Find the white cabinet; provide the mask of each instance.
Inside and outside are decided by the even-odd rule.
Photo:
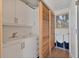
[[[32,45],[34,44],[31,44],[30,39],[26,40],[25,41],[25,48],[21,51],[23,51],[23,58],[33,58],[33,50]]]
[[[35,39],[37,38],[28,38],[28,40],[25,40],[25,48],[23,50],[23,58],[36,58],[37,56],[38,51],[37,50],[37,43]]]
[[[34,10],[28,6],[24,3],[19,0],[4,0],[4,22],[3,20],[5,26],[6,25],[10,25],[23,26],[32,26],[33,25],[34,15]]]
[[[19,43],[15,43],[17,44],[11,44],[3,48],[3,57],[6,58],[15,58],[22,57],[21,44]]]
[[[18,23],[26,26],[32,26],[33,25],[34,13],[33,15],[34,12],[35,11],[24,3],[18,0],[16,0],[16,16],[18,20]]]
[[[12,41],[5,44],[3,48],[3,57],[6,58],[35,58],[39,55],[37,55],[38,51],[37,52],[38,47],[37,49],[38,46],[37,45],[36,38],[28,38],[26,39],[21,39]]]
[[[2,15],[4,15],[3,19],[4,17],[3,23],[6,24],[14,24],[15,11],[15,0],[3,0],[4,4],[3,2],[4,6],[3,4],[4,8],[3,6],[4,14]]]
[[[23,56],[23,50],[25,47],[25,39],[21,40],[22,39],[17,40],[19,39],[8,42],[5,44],[4,43],[3,50],[3,58],[22,58]],[[27,43],[27,42],[26,41],[26,43]]]

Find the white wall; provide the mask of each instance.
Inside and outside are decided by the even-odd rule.
[[[36,36],[37,39],[36,39],[35,43],[37,43],[37,48],[38,50],[36,51],[37,55],[38,58],[39,55],[39,8],[37,7],[34,11],[34,15],[33,13],[34,17],[34,20],[33,18],[34,22],[32,29],[32,32],[34,36]]]
[[[39,36],[39,8],[37,7],[34,11],[34,20],[33,29],[33,33],[38,36]]]
[[[69,27],[70,37],[69,35],[70,39],[70,48],[69,46],[70,49],[71,57],[78,57],[78,52],[77,48],[78,50],[77,45],[77,32],[76,34],[77,26],[77,8],[75,4],[74,0],[73,0],[71,6],[69,8],[69,17],[70,15],[69,20]]]

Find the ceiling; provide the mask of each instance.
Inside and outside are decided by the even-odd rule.
[[[72,1],[73,0],[44,0],[44,1],[49,7],[50,8],[55,11],[57,11],[63,9],[68,8]]]

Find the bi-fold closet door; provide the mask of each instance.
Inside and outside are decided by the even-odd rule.
[[[54,40],[55,40],[54,35],[55,33],[54,33],[55,31],[54,30],[56,29],[54,28],[54,21],[51,20],[54,20],[54,17],[52,17],[53,16],[53,14],[50,9],[43,2],[40,2],[40,6],[39,6],[39,14],[40,14],[40,17],[39,17],[39,26],[40,26],[40,38],[39,38],[39,57],[45,58],[51,55],[51,49],[54,47]],[[53,26],[52,26],[53,25]],[[54,34],[53,33],[54,33]],[[52,34],[53,34],[53,35]]]

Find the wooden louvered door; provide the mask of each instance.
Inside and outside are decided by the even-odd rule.
[[[40,25],[39,23],[40,27],[40,38],[39,41],[40,39],[39,44],[39,57],[45,58],[48,57],[49,53],[49,10],[45,4],[41,2],[40,1],[40,5],[39,9],[40,13],[39,12],[40,16],[40,20],[39,18]]]

